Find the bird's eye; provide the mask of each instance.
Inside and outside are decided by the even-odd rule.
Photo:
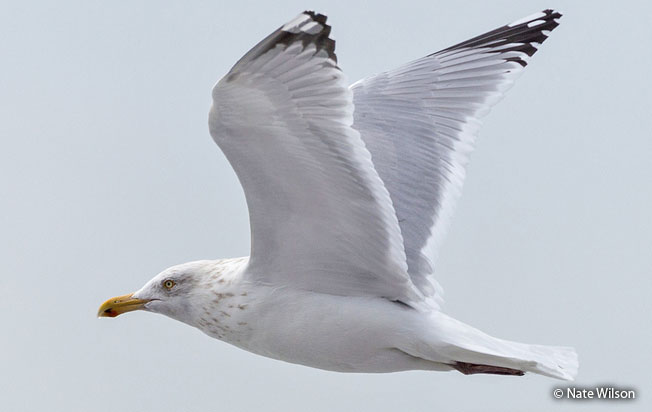
[[[173,280],[169,279],[163,282],[163,286],[167,289],[170,290],[175,286],[175,282]]]

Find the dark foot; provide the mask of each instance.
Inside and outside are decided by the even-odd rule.
[[[451,366],[465,375],[480,374],[486,374],[509,375],[520,376],[525,375],[523,371],[515,369],[486,365],[476,364],[461,362],[457,362]]]

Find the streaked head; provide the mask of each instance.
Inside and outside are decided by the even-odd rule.
[[[195,310],[197,298],[203,295],[206,289],[205,285],[209,282],[213,261],[197,261],[179,265],[166,269],[148,282],[139,291],[109,299],[102,304],[98,311],[98,317],[114,317],[127,312],[138,310],[143,310],[163,314],[177,320],[191,324]]]

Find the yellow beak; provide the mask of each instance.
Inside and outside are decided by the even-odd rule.
[[[107,300],[101,305],[98,311],[98,317],[115,317],[123,313],[143,309],[144,305],[150,301],[149,299],[138,299],[132,297],[133,293],[116,297]]]

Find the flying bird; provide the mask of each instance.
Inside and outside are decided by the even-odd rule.
[[[160,313],[197,328],[210,336],[263,356],[331,371],[376,373],[410,370],[458,371],[467,374],[522,375],[529,372],[572,381],[579,366],[574,348],[517,343],[492,337],[443,313],[441,288],[433,276],[435,254],[463,185],[466,164],[480,126],[480,120],[504,94],[554,28],[562,14],[545,10],[386,72],[367,77],[349,86],[338,64],[326,16],[306,10],[258,43],[214,86],[209,117],[210,133],[233,167],[244,190],[250,217],[251,257],[190,262],[165,269],[136,292],[107,300],[99,309],[98,317],[112,317],[138,309]]]

